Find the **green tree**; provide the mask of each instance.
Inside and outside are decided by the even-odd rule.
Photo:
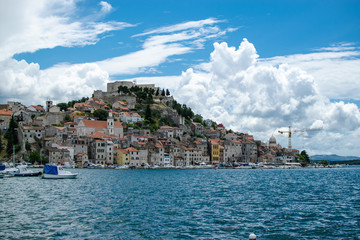
[[[152,112],[150,106],[151,105],[147,105],[145,112],[145,120],[147,120],[151,122],[152,122]]]
[[[325,160],[321,160],[320,162],[319,160],[319,164],[320,164],[324,166],[330,165],[329,164],[329,162]]]
[[[166,90],[162,89],[161,96],[165,96],[165,91]]]
[[[98,109],[93,112],[93,116],[99,119],[99,120],[103,120],[103,121],[107,120],[108,114],[109,114],[108,111],[102,109]]]
[[[67,111],[68,105],[67,103],[58,103],[57,105],[60,109],[60,111]]]
[[[155,96],[159,96],[160,92],[159,94],[159,88],[157,88],[155,95]]]
[[[304,149],[298,156],[301,162],[308,163],[310,163],[310,159],[306,151]]]
[[[29,142],[27,140],[25,143],[25,148],[28,152],[29,151],[31,150],[31,146]]]
[[[170,92],[167,88],[166,91],[166,96],[170,96]]]
[[[71,118],[70,115],[66,114],[68,115],[65,115],[65,122],[71,122]]]
[[[9,127],[4,136],[7,140],[7,146],[6,151],[8,155],[11,155],[13,152],[13,146],[17,144],[18,144],[17,132],[18,124],[14,119],[13,115],[10,121],[9,126]]]
[[[40,159],[40,154],[38,152],[34,151],[35,152],[31,152],[29,156],[29,159],[30,163],[35,164],[33,163],[38,162],[39,164],[41,157]]]
[[[198,117],[195,117],[194,122],[201,123],[202,123],[202,118],[200,116],[196,116]]]
[[[121,93],[128,94],[130,93],[130,89],[126,86],[119,86],[118,89],[118,93],[123,92]]]

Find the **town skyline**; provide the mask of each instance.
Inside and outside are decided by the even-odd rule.
[[[170,90],[176,100],[189,106],[196,112],[235,131],[247,132],[259,139],[268,139],[273,133],[282,146],[287,146],[287,137],[276,132],[289,126],[295,129],[322,128],[323,131],[294,134],[293,145],[301,149],[309,149],[310,154],[360,155],[357,145],[360,136],[359,89],[358,81],[359,73],[359,3],[355,1],[328,2],[327,6],[309,1],[288,3],[283,1],[276,1],[271,4],[261,1],[244,2],[230,1],[223,3],[217,0],[205,6],[202,1],[177,3],[135,1],[131,3],[121,4],[114,1],[54,1],[50,2],[40,1],[36,4],[26,1],[17,2],[5,1],[1,3],[2,23],[0,43],[1,58],[0,63],[0,102],[17,101],[27,105],[42,104],[48,99],[58,103],[91,96],[93,90],[105,90],[107,82],[136,79],[137,83],[154,83],[160,87]]]

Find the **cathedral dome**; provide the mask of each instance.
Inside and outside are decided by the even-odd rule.
[[[272,135],[269,140],[269,146],[276,146],[276,138]]]

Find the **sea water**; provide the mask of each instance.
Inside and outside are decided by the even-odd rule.
[[[249,233],[255,233],[258,239],[360,239],[360,167],[348,168],[296,169],[271,169],[267,170],[249,169],[155,170],[72,169],[79,174],[77,179],[60,180],[48,180],[37,177],[0,179],[0,239],[248,239]]]

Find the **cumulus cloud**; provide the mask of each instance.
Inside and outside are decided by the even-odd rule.
[[[93,63],[68,66],[58,66],[45,70],[41,70],[38,64],[32,63],[28,63],[24,60],[18,61],[13,59],[9,59],[0,62],[0,101],[13,100],[28,104],[44,104],[45,100],[50,98],[56,102],[66,102],[70,100],[78,99],[84,96],[89,96],[93,93],[94,89],[101,89],[105,90],[109,77],[108,73],[104,71],[97,65]]]
[[[287,63],[292,66],[298,67],[304,70],[313,76],[321,94],[332,99],[353,99],[360,100],[359,91],[360,93],[360,87],[358,83],[360,74],[360,49],[351,43],[344,43],[318,49],[314,52],[306,54],[297,54],[286,56],[279,56],[260,60],[260,61],[269,63],[274,65],[278,64]]]
[[[342,102],[332,102],[320,93],[313,77],[303,70],[286,64],[279,64],[273,65],[268,62],[259,61],[254,45],[244,39],[238,49],[228,47],[226,43],[214,43],[214,50],[211,54],[211,61],[202,69],[195,70],[191,68],[183,72],[179,85],[175,92],[175,98],[193,108],[195,112],[200,113],[206,118],[215,120],[236,131],[249,132],[259,139],[266,140],[279,129],[290,126],[294,129],[317,128],[323,128],[323,131],[310,131],[296,134],[300,137],[293,139],[299,148],[304,147],[304,142],[314,144],[311,148],[313,153],[317,151],[323,153],[324,149],[320,149],[319,138],[327,146],[329,146],[328,152],[338,153],[345,149],[340,149],[335,145],[331,146],[330,142],[338,144],[339,133],[342,137],[346,136],[350,139],[355,139],[359,132],[360,126],[360,113],[358,107],[354,104],[346,104]],[[283,146],[287,146],[286,136],[277,135]],[[348,153],[358,153],[354,145],[350,144]]]
[[[76,13],[76,4],[72,1],[62,1],[58,0],[52,1],[38,0],[35,5],[33,1],[23,0],[17,1],[0,1],[0,22],[5,23],[0,25],[0,60],[10,58],[15,54],[27,52],[34,52],[40,49],[51,48],[58,46],[63,46],[67,47],[76,46],[82,46],[96,43],[99,39],[99,35],[106,32],[126,28],[134,25],[123,22],[95,22],[87,20],[82,21],[81,19],[74,20],[74,17],[70,15]],[[101,12],[110,9],[103,1]]]

